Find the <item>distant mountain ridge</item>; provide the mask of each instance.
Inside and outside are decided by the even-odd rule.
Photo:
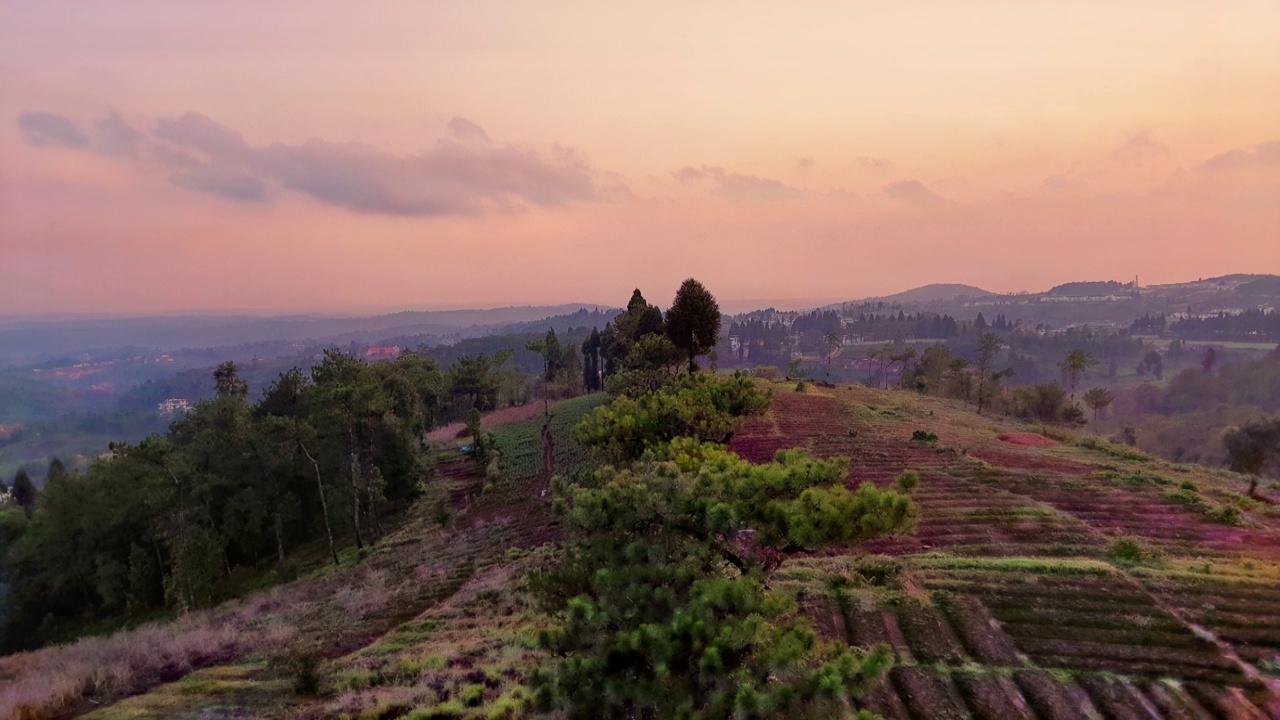
[[[485,334],[506,326],[539,321],[547,318],[612,310],[608,306],[592,303],[541,306],[527,306],[472,310],[409,311],[370,316],[326,317],[292,315],[275,317],[194,315],[184,316],[55,319],[15,318],[0,320],[0,364],[30,361],[53,356],[128,347],[143,348],[166,352],[182,349],[230,346],[267,341],[324,342],[375,341],[382,337],[418,335]]]
[[[992,297],[998,294],[975,286],[957,283],[935,283],[914,288],[894,294],[885,296],[864,298],[826,305],[822,309],[838,309],[845,305],[857,305],[865,303],[914,304],[949,302],[961,297],[976,298]]]
[[[956,283],[936,283],[922,286],[884,297],[869,298],[870,300],[899,303],[909,303],[932,302],[953,300],[959,297],[968,297],[977,298],[993,296],[997,294],[975,286]]]

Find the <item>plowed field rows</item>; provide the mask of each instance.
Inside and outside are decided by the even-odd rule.
[[[885,559],[828,554],[789,562],[781,578],[819,591],[823,574],[854,574],[859,563],[891,563],[896,573],[853,591],[852,610],[832,624],[822,618],[840,614],[815,602],[815,627],[861,644],[888,643],[899,661],[889,677],[862,701],[888,718],[1280,718],[1280,514],[1266,505],[1240,500],[1238,479],[1203,469],[1171,465],[1070,442],[1039,447],[1001,442],[999,434],[1029,430],[997,419],[983,419],[945,402],[860,388],[814,389],[802,394],[778,385],[771,414],[751,421],[731,442],[734,450],[754,461],[768,460],[778,448],[805,447],[818,456],[851,458],[848,483],[889,486],[904,469],[920,473],[918,528],[914,534],[876,541],[858,549]],[[1229,504],[1240,512],[1231,525],[1216,521],[1204,508]],[[915,429],[938,435],[938,442],[912,442]],[[1122,537],[1141,550],[1136,556],[1118,554]],[[1197,503],[1180,502],[1176,492],[1193,493]]]

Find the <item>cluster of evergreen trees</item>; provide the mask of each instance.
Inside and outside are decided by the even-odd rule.
[[[912,338],[951,339],[979,327],[984,332],[989,326],[979,313],[977,324],[959,322],[949,315],[932,313],[907,314],[903,311],[883,313],[875,312],[844,316],[833,310],[816,310],[810,313],[798,315],[788,321],[784,318],[764,318],[757,314],[742,317],[729,325],[728,336],[737,337],[736,360],[757,365],[785,366],[792,360],[791,352],[826,352],[832,338],[842,341],[846,336],[855,336],[864,341],[902,341]],[[1000,316],[994,329],[1012,330],[1014,326]]]
[[[729,336],[738,338],[738,345],[736,349],[736,358],[739,362],[748,361],[754,365],[768,365],[785,366],[790,360],[790,327],[784,322],[754,317],[732,322],[729,327]]]
[[[581,346],[584,384],[590,391],[604,389],[611,377],[615,394],[625,387],[653,388],[665,384],[673,378],[682,363],[692,372],[697,367],[696,358],[713,352],[720,335],[721,315],[717,302],[700,282],[691,278],[683,281],[667,313],[646,300],[638,288],[634,291],[625,311],[600,331],[595,328]]]
[[[445,376],[434,361],[408,352],[392,362],[370,364],[332,350],[308,374],[296,369],[284,373],[253,403],[233,363],[224,363],[215,371],[216,395],[173,423],[168,431],[134,444],[113,444],[109,458],[95,461],[83,472],[69,472],[56,460],[41,491],[36,492],[24,475],[14,480],[13,506],[0,513],[7,548],[5,569],[12,590],[6,644],[14,648],[40,641],[36,629],[48,620],[72,620],[206,606],[225,597],[239,568],[276,566],[283,575],[288,553],[301,544],[320,540],[336,563],[340,544],[360,547],[380,536],[386,513],[423,494],[432,476],[420,439],[453,406],[492,407],[498,383],[492,358],[462,360]]]
[[[1234,315],[1224,313],[1216,316],[1203,318],[1185,318],[1175,321],[1169,328],[1172,333],[1183,339],[1202,341],[1231,341],[1280,343],[1280,312],[1273,310],[1251,309]]]

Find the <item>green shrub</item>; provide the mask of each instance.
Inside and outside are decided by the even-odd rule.
[[[907,470],[902,473],[897,477],[896,482],[898,489],[904,492],[911,492],[919,486],[920,482],[920,477],[915,471]]]
[[[871,556],[859,561],[854,568],[855,575],[866,584],[881,587],[888,586],[895,582],[901,571],[901,564],[894,558],[882,556]]]
[[[912,432],[911,440],[912,442],[925,443],[936,443],[938,440],[938,436],[934,433],[921,430],[916,430]]]
[[[307,651],[296,651],[288,654],[277,661],[277,665],[286,672],[292,684],[293,691],[299,696],[316,696],[319,692],[324,679],[321,671],[321,659],[317,654]]]
[[[619,397],[610,406],[598,408],[575,430],[575,438],[608,462],[624,464],[638,459],[647,449],[679,437],[689,437],[708,442],[724,442],[741,428],[743,416],[765,413],[770,404],[771,394],[757,388],[754,382],[740,373],[723,378],[704,373],[684,377],[673,386],[637,398]]]
[[[1185,487],[1176,491],[1170,492],[1165,495],[1167,499],[1190,508],[1198,508],[1203,505],[1203,501],[1200,495],[1193,489],[1186,489]]]
[[[1242,524],[1244,519],[1242,512],[1234,506],[1225,505],[1209,509],[1205,512],[1205,516],[1212,521],[1226,525],[1237,526]]]
[[[1158,551],[1145,547],[1137,538],[1126,536],[1116,539],[1109,548],[1109,557],[1113,563],[1120,566],[1132,566],[1144,564],[1157,564],[1162,558]]]
[[[1117,445],[1097,437],[1089,436],[1085,437],[1072,439],[1072,444],[1082,447],[1099,451],[1120,459],[1136,461],[1144,461],[1153,459],[1148,455],[1138,449],[1123,445]]]
[[[482,704],[484,700],[485,688],[483,685],[469,685],[460,691],[459,698],[463,705],[467,707],[477,707]]]
[[[486,720],[514,720],[525,716],[528,708],[529,702],[524,687],[517,687],[508,694],[504,695],[488,706]]]

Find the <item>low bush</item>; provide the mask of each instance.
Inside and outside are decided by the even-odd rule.
[[[1242,525],[1244,518],[1242,512],[1234,506],[1225,505],[1209,509],[1205,512],[1205,516],[1212,521],[1226,525],[1237,526]]]
[[[1126,445],[1117,445],[1101,438],[1089,436],[1073,439],[1072,444],[1089,449],[1099,451],[1120,459],[1136,461],[1147,461],[1153,458],[1141,451]]]
[[[295,694],[302,696],[314,696],[319,693],[324,679],[321,669],[321,659],[316,653],[305,650],[288,652],[284,657],[277,659],[275,664],[286,673],[291,682]]]
[[[1125,536],[1117,539],[1110,546],[1108,556],[1113,563],[1122,567],[1157,564],[1161,561],[1162,557],[1158,551],[1147,547],[1141,543],[1139,539],[1133,537]]]
[[[460,692],[459,698],[463,705],[469,707],[477,707],[484,703],[485,686],[481,685],[469,685]]]
[[[916,430],[912,432],[911,440],[912,442],[923,443],[936,443],[938,440],[938,436],[934,433],[921,430]]]

